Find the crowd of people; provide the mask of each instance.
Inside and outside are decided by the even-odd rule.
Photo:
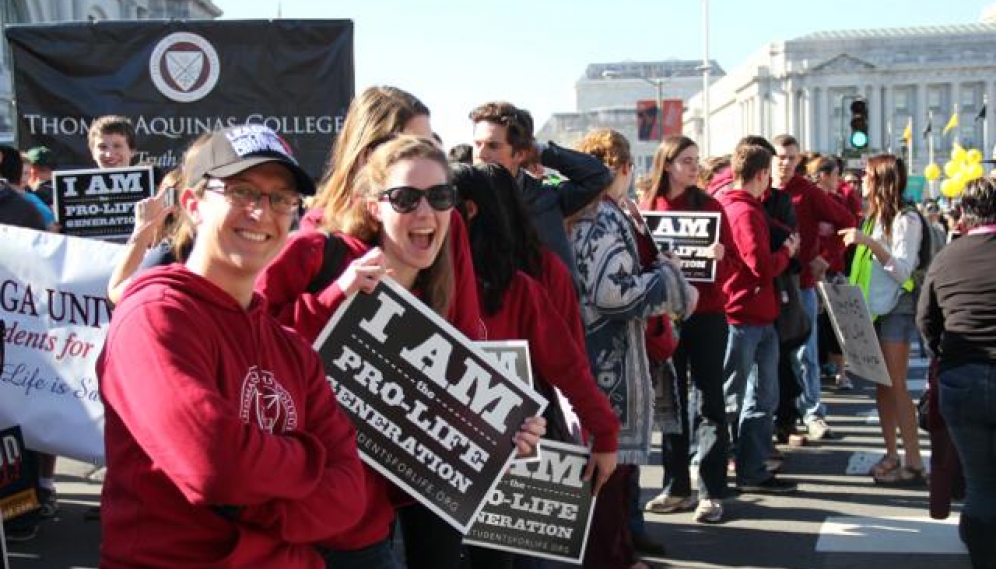
[[[922,342],[940,359],[940,406],[964,463],[969,492],[961,527],[977,568],[990,566],[996,526],[993,435],[994,319],[987,252],[993,243],[995,183],[987,177],[969,184],[956,220],[944,228],[937,203],[925,204],[922,213],[905,201],[906,165],[894,154],[872,155],[862,173],[846,171],[837,157],[806,154],[792,135],[744,137],[726,156],[705,157],[687,136],[667,136],[657,149],[650,174],[637,180],[628,140],[610,128],[589,132],[574,150],[535,139],[531,114],[507,102],[487,102],[468,114],[472,141],[445,152],[431,130],[430,110],[413,95],[395,87],[371,87],[354,98],[317,184],[299,165],[277,133],[261,125],[233,126],[204,134],[187,147],[182,165],[165,176],[156,195],[135,203],[135,227],[106,291],[116,308],[97,368],[105,411],[106,475],[100,509],[102,567],[401,567],[393,541],[401,531],[408,568],[545,568],[551,561],[462,543],[462,533],[358,459],[355,426],[339,407],[312,344],[345,298],[369,292],[388,276],[471,340],[528,339],[537,389],[554,402],[561,393],[580,419],[580,438],[556,404],[521,425],[514,439],[518,452],[529,452],[542,437],[590,445],[592,458],[585,474],[598,496],[583,565],[595,569],[642,569],[655,565],[640,554],[666,555],[666,548],[647,534],[642,514],[690,512],[697,523],[721,523],[730,493],[792,493],[797,485],[778,476],[782,458],[777,442],[834,438],[820,394],[825,376],[839,389],[852,389],[844,359],[816,290],[819,282],[855,284],[866,298],[892,384],[875,387],[885,454],[868,473],[876,484],[926,488],[915,410],[906,382],[910,346]],[[51,211],[53,154],[42,146],[22,153],[3,147],[0,222],[59,232]],[[719,241],[694,253],[717,264],[713,282],[688,281],[676,256],[655,243],[641,212],[709,212],[719,218]],[[100,168],[130,165],[136,148],[135,132],[125,117],[103,117],[93,122],[88,143]],[[654,426],[661,427],[664,475],[658,496],[640,504],[639,467],[650,463]],[[247,392],[275,394],[292,411],[267,421],[243,411]],[[42,456],[43,517],[59,507],[52,481],[55,457]],[[921,244],[964,234],[926,267]],[[37,529],[37,518],[24,516],[7,536],[28,539]],[[344,252],[328,267],[330,242]]]

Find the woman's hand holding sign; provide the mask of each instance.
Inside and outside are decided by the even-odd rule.
[[[538,443],[541,437],[546,434],[546,420],[542,416],[528,417],[513,438],[516,444],[519,455],[529,455]]]
[[[607,452],[605,453],[592,453],[583,475],[581,479],[586,481],[591,479],[593,475],[597,475],[592,485],[592,494],[597,495],[601,487],[607,482],[617,465],[617,456],[616,452]]]
[[[340,289],[347,297],[355,292],[360,291],[371,294],[383,276],[391,276],[391,271],[387,267],[383,251],[378,247],[374,247],[361,257],[352,261],[337,281]]]

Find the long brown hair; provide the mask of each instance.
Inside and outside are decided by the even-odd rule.
[[[381,223],[372,216],[367,207],[368,200],[378,200],[380,192],[386,189],[386,182],[390,169],[400,161],[421,158],[437,162],[449,178],[450,170],[445,154],[430,138],[401,135],[377,147],[355,179],[352,192],[348,200],[351,205],[334,220],[334,228],[368,243],[379,243],[381,238]],[[450,251],[450,237],[448,233],[433,263],[430,267],[419,272],[414,286],[422,291],[422,301],[440,315],[446,316],[454,291],[453,266]]]
[[[907,178],[906,168],[901,158],[891,154],[878,154],[869,158],[866,166],[869,201],[868,218],[877,220],[882,227],[884,235],[891,239],[892,223],[903,207],[903,194],[906,188]]]
[[[171,251],[175,260],[181,263],[185,262],[193,246],[196,235],[196,228],[182,207],[178,207],[175,220],[170,234],[168,238],[171,243]],[[206,179],[196,180],[189,179],[187,175],[188,169],[183,166],[199,153],[213,133],[208,132],[202,134],[192,142],[185,152],[181,166],[171,172],[179,173],[179,178],[176,182],[177,194],[185,188],[192,188],[198,197],[203,197],[207,181]]]
[[[411,119],[418,116],[429,116],[429,109],[413,95],[399,88],[388,86],[374,86],[365,90],[351,102],[342,128],[337,139],[313,203],[315,207],[324,208],[323,227],[329,230],[334,229],[335,217],[349,209],[353,184],[368,154],[375,147],[392,136],[401,133]]]
[[[687,137],[678,135],[672,135],[665,138],[659,146],[654,157],[651,174],[651,191],[645,201],[649,202],[658,196],[665,197],[671,189],[666,167],[673,163],[684,150],[697,145],[693,140]]]

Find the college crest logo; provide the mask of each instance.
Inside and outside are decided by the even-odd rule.
[[[187,32],[177,32],[164,37],[154,48],[149,63],[150,74],[154,85],[163,95],[172,100],[185,103],[197,101],[206,96],[216,86],[220,73],[220,66],[217,52],[209,42],[199,35]]]
[[[241,392],[240,419],[243,423],[250,424],[255,422],[259,428],[268,433],[279,433],[294,430],[298,421],[295,404],[290,395],[274,377],[272,372],[259,369],[254,365],[249,370],[243,381]]]

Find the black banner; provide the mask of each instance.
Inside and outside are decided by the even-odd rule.
[[[53,193],[55,217],[62,226],[64,234],[79,237],[86,237],[118,242],[126,241],[134,229],[134,204],[139,200],[153,196],[155,188],[152,166],[143,167],[77,170],[61,170],[53,172]]]
[[[468,339],[393,281],[383,280],[371,294],[354,294],[338,311],[314,343],[342,408],[352,419],[358,431],[358,446],[363,460],[465,534],[515,453],[513,436],[527,417],[541,415],[547,401],[496,365]]]
[[[643,211],[642,215],[646,221],[652,237],[660,250],[673,252],[680,260],[682,272],[688,281],[697,282],[714,282],[716,278],[716,260],[702,256],[702,250],[720,241],[720,214],[716,212],[677,212]]]
[[[488,500],[465,539],[465,543],[580,564],[583,558],[595,500],[592,494],[591,482],[581,479],[590,456],[587,448],[544,439],[542,458],[537,462],[515,465],[503,478]]]
[[[37,465],[35,460],[26,460],[24,442],[19,425],[0,430],[0,513],[5,521],[38,508],[39,504],[36,490],[38,477]]]
[[[176,167],[189,141],[220,126],[258,122],[272,128],[290,144],[304,169],[318,179],[354,92],[353,25],[350,20],[167,21],[143,20],[8,26],[5,32],[12,50],[19,148],[45,145],[53,150],[60,167],[81,168],[92,165],[86,133],[93,118],[110,114],[129,116],[137,130],[138,163],[151,163],[165,170]]]

